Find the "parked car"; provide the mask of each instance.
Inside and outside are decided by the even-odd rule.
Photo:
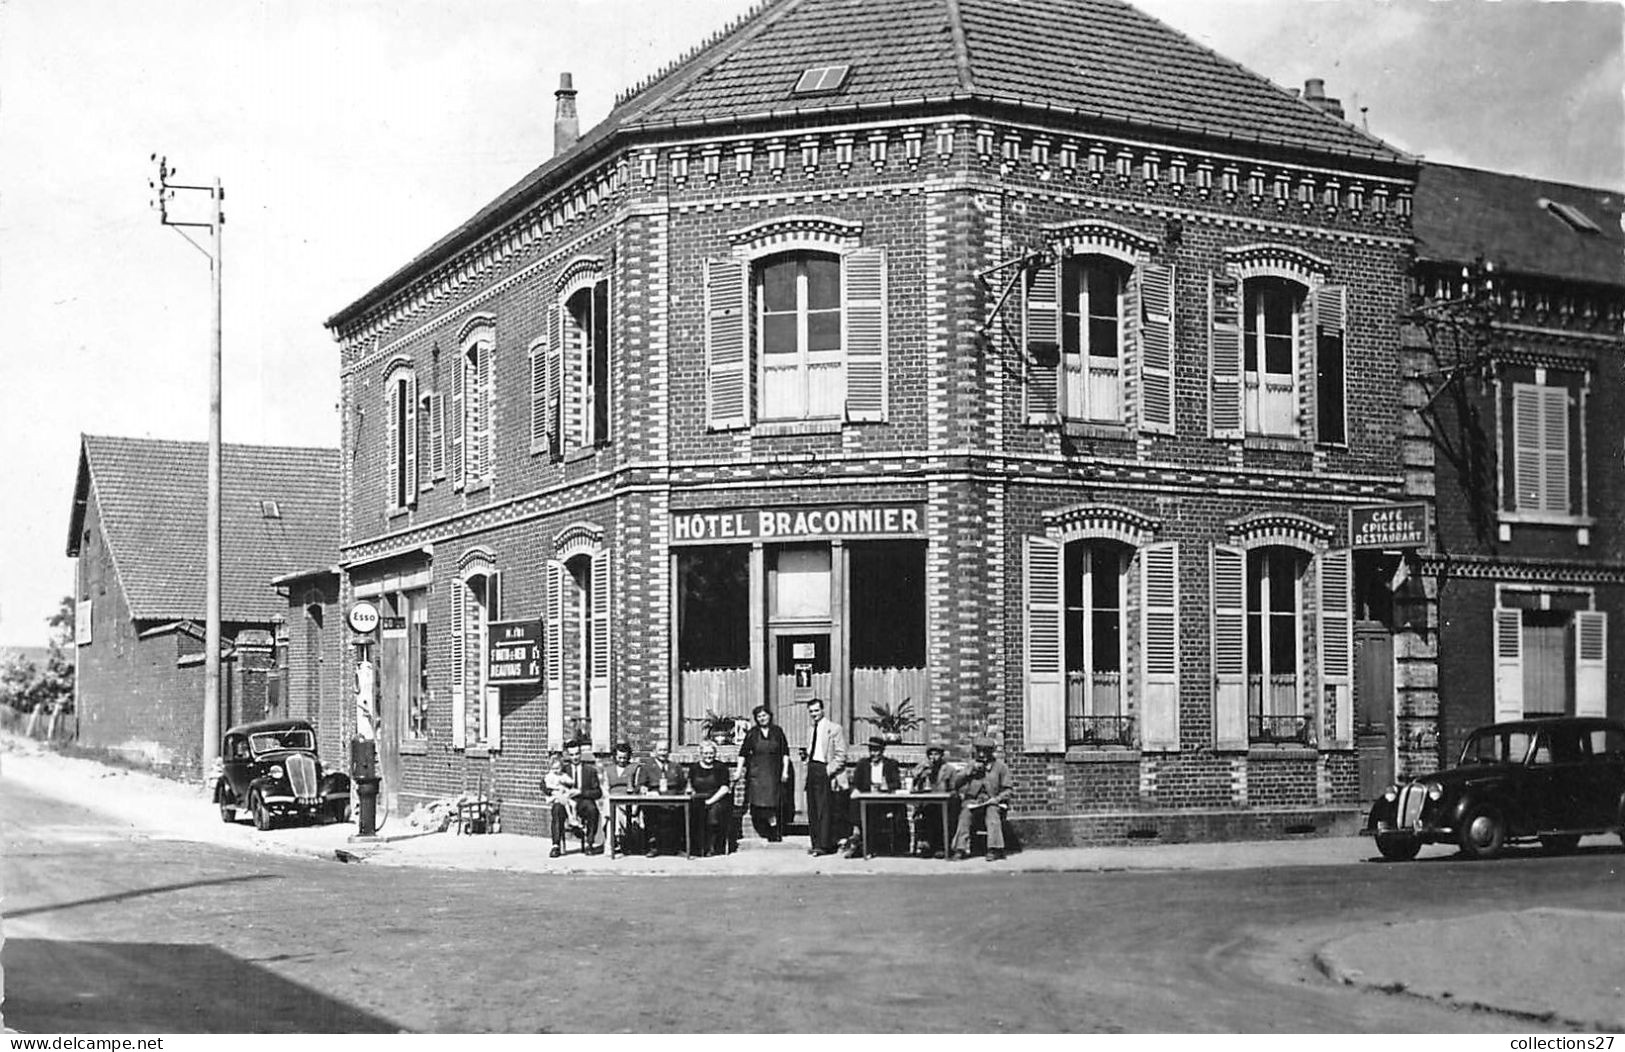
[[[218,777],[214,794],[223,822],[236,822],[238,810],[247,810],[258,830],[268,830],[282,817],[341,822],[349,820],[351,784],[347,774],[324,770],[316,752],[316,736],[310,723],[303,720],[273,720],[231,727],[224,736]]]
[[[1389,860],[1410,860],[1425,843],[1456,843],[1468,858],[1493,858],[1508,842],[1536,839],[1550,852],[1572,851],[1582,835],[1615,832],[1625,839],[1625,723],[1593,717],[1556,717],[1498,723],[1473,731],[1464,746],[1456,767],[1401,785],[1390,786],[1372,806],[1368,828],[1380,853]]]

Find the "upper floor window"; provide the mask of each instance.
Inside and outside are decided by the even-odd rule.
[[[842,345],[842,296],[841,265],[838,256],[818,253],[791,253],[759,261],[751,272],[759,371],[759,416],[765,420],[840,417],[843,408],[845,391]]]
[[[1518,511],[1568,516],[1571,512],[1570,481],[1570,397],[1567,387],[1539,384],[1514,383],[1512,401],[1513,424],[1511,433],[1513,478],[1513,508]]]
[[[1230,273],[1210,276],[1210,434],[1222,438],[1261,436],[1340,445],[1347,442],[1346,406],[1347,390],[1346,336],[1347,290],[1341,286],[1310,284],[1310,271],[1290,276],[1254,273],[1242,279]]]
[[[581,257],[568,265],[559,280],[556,299],[547,306],[545,331],[530,347],[530,452],[562,457],[568,448],[588,448],[609,442],[611,434],[611,311],[610,280],[604,274],[604,262],[594,257]]]
[[[472,328],[464,338],[458,362],[454,417],[457,422],[454,432],[454,478],[458,485],[468,487],[489,483],[493,472],[491,410],[494,399],[493,381],[494,331],[487,322]]]
[[[737,256],[707,261],[705,275],[707,425],[713,429],[740,428],[757,421],[771,423],[870,421],[885,420],[887,393],[887,266],[885,249],[859,247],[861,226],[832,218],[804,216],[770,220],[731,235]]]
[[[388,447],[388,506],[391,511],[404,510],[416,504],[419,487],[418,468],[419,437],[418,432],[418,399],[416,377],[410,369],[396,368],[387,376],[388,418],[387,437]]]
[[[570,428],[572,444],[584,446],[602,444],[610,438],[609,305],[609,281],[599,280],[589,287],[575,292],[564,305],[568,321],[568,361],[566,365],[568,383],[566,421]]]
[[[1064,418],[1117,423],[1123,419],[1123,372],[1122,368],[1124,297],[1130,268],[1114,259],[1090,256],[1067,259],[1062,267],[1061,385],[1061,407]]]
[[[1173,354],[1173,269],[1149,261],[1132,264],[1119,256],[1097,253],[1066,255],[1055,261],[1040,260],[1029,268],[1024,281],[1025,417],[1029,424],[1071,422],[1116,425],[1135,423],[1143,431],[1170,433],[1174,431]],[[1129,401],[1130,390],[1138,393],[1137,405]],[[1149,247],[1135,242],[1135,251],[1149,251]]]

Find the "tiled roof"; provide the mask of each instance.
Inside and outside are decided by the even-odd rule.
[[[893,108],[1003,106],[1050,112],[1064,120],[1103,122],[1147,134],[1166,134],[1407,165],[1411,159],[1348,122],[1335,118],[1120,0],[767,0],[757,11],[631,93],[568,151],[543,163],[461,226],[328,321],[335,328],[519,212],[549,183],[598,156],[621,133],[683,126],[726,125],[859,113],[876,115]],[[852,69],[840,92],[798,97],[791,92],[805,68],[848,63]]]
[[[1419,259],[1466,264],[1482,257],[1506,272],[1625,287],[1625,233],[1621,230],[1622,192],[1587,188],[1456,166],[1423,164],[1414,201],[1413,223]],[[1542,200],[1575,206],[1601,229],[1597,233],[1582,233],[1544,207]]]
[[[84,435],[68,554],[77,556],[87,496],[93,492],[113,562],[135,620],[200,619],[205,616],[205,547],[207,448],[205,443]],[[286,613],[286,604],[273,590],[271,579],[294,570],[337,561],[339,457],[336,449],[223,445],[221,479],[221,603],[223,621],[267,621]],[[276,501],[279,517],[266,517],[263,501]]]

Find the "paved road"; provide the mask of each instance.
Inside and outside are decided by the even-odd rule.
[[[1338,934],[1417,918],[1527,907],[1534,892],[1553,905],[1610,909],[1619,902],[1622,852],[1616,848],[1485,865],[1453,861],[1223,872],[989,873],[955,880],[903,877],[579,877],[389,868],[259,854],[132,835],[97,815],[0,782],[0,887],[5,888],[5,1024],[35,1032],[568,1031],[1255,1031],[1506,1032],[1529,1023],[1330,983],[1309,965],[1312,949]]]

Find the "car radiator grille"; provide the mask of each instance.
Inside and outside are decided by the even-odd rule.
[[[316,767],[314,759],[308,755],[296,754],[288,757],[286,767],[289,780],[294,795],[301,800],[313,799],[317,796],[316,777]]]
[[[1396,812],[1396,824],[1403,828],[1414,826],[1420,816],[1427,797],[1425,786],[1414,784],[1403,787],[1400,791]]]

